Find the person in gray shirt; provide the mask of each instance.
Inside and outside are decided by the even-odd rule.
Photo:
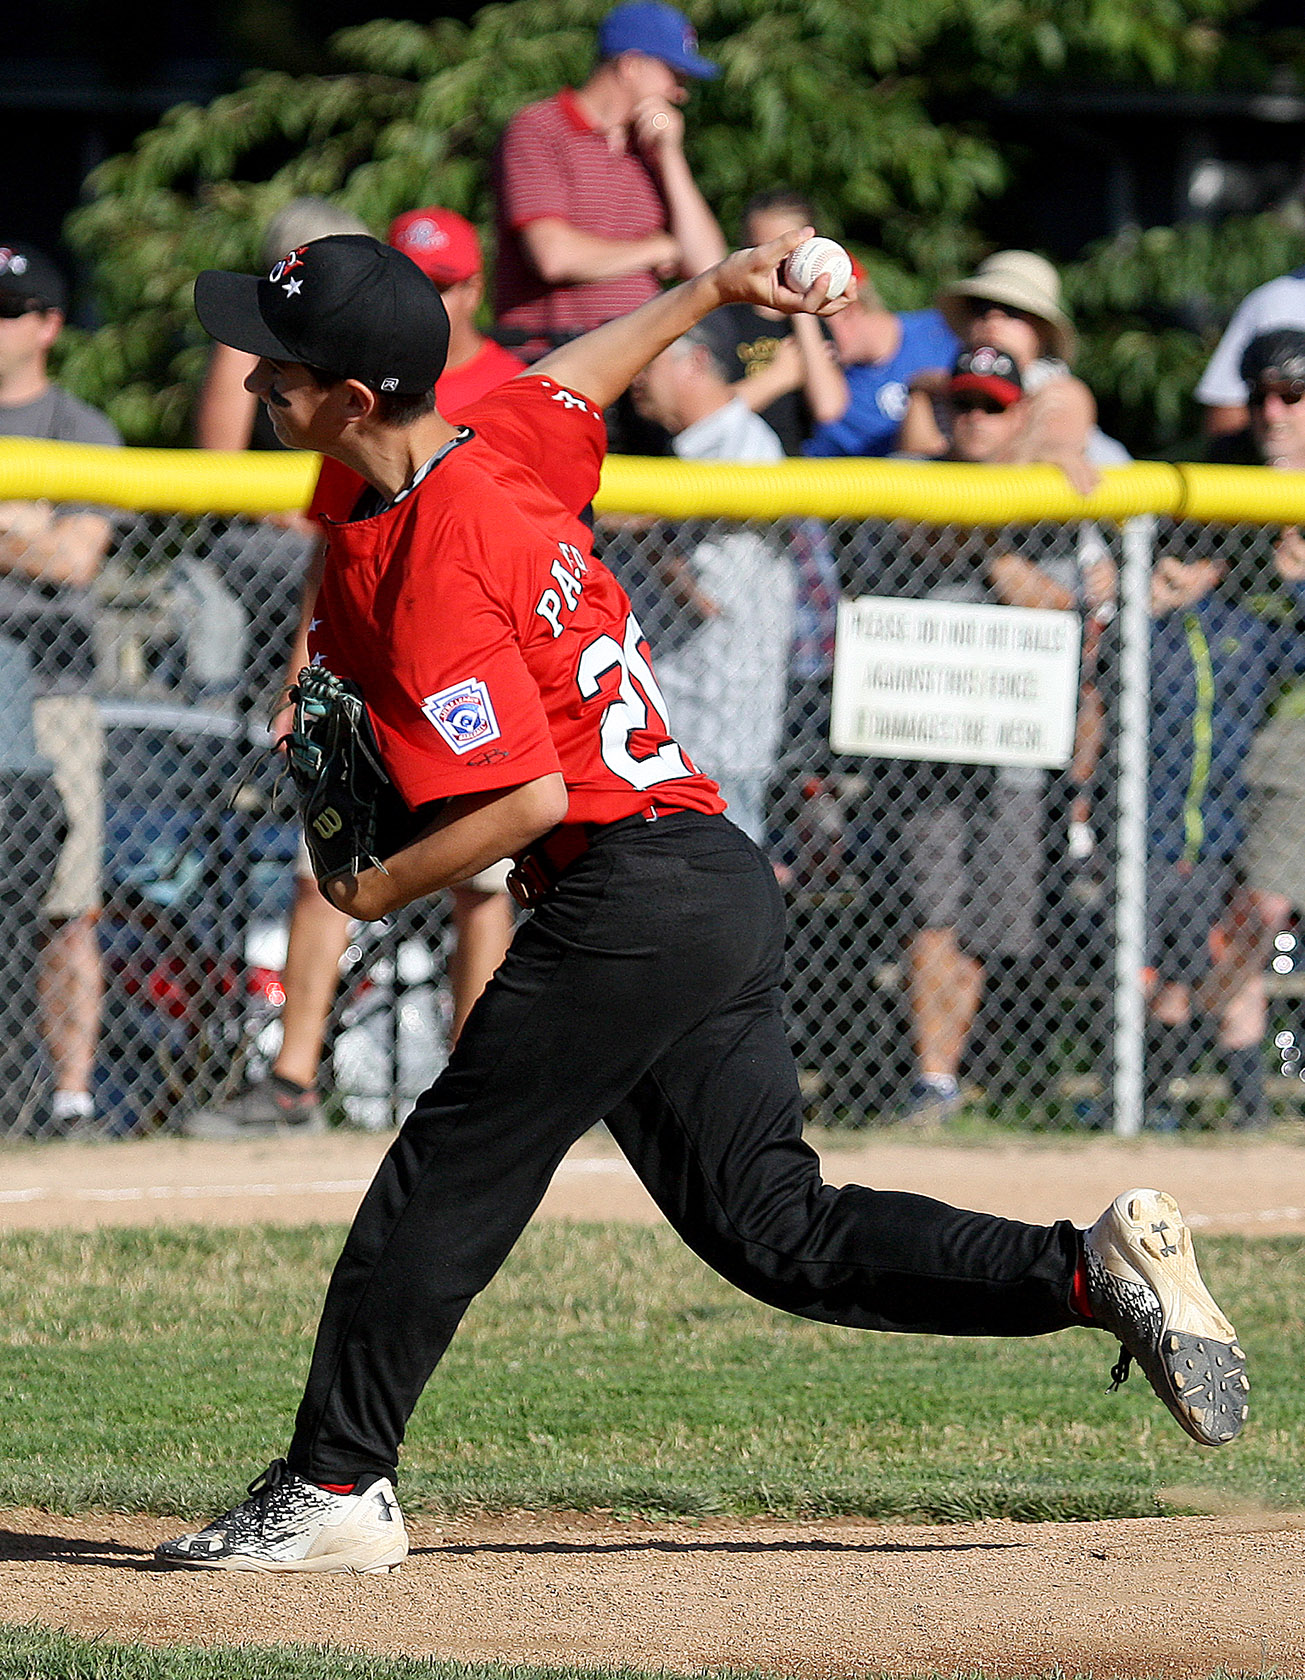
[[[112,537],[112,524],[104,510],[37,500],[0,502],[0,630],[22,643],[30,657],[36,691],[35,722],[38,749],[53,762],[69,825],[48,896],[40,978],[46,1036],[56,1072],[52,1116],[56,1129],[65,1130],[93,1119],[92,1076],[104,989],[95,923],[99,907],[103,808],[101,783],[102,735],[90,689],[94,673],[92,586]],[[50,380],[47,360],[64,324],[66,290],[61,273],[49,259],[29,246],[0,243],[0,435],[119,446],[121,438],[109,419]]]
[[[783,549],[754,526],[713,524],[705,528],[683,527],[657,567],[674,608],[674,636],[660,637],[650,630],[661,686],[680,741],[696,764],[718,782],[732,821],[760,846],[766,842],[766,794],[778,761],[794,627],[796,582],[793,564]],[[667,429],[677,458],[762,465],[783,459],[783,448],[775,432],[734,393],[711,335],[699,325],[672,344],[637,376],[631,392],[637,412]]]

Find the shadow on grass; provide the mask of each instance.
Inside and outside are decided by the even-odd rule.
[[[646,1539],[575,1541],[503,1542],[464,1542],[428,1547],[413,1547],[412,1556],[477,1555],[587,1555],[658,1552],[671,1554],[709,1552],[736,1554],[807,1553],[887,1554],[984,1551],[1019,1549],[1019,1541],[919,1542],[857,1542],[818,1538],[785,1539],[747,1541],[650,1537]]]

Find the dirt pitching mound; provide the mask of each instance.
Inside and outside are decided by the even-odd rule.
[[[156,1569],[151,1547],[178,1528],[177,1522],[119,1517],[67,1519],[21,1511],[0,1516],[0,1599],[5,1617],[115,1640],[215,1646],[239,1642],[332,1644],[370,1652],[527,1663],[618,1663],[683,1671],[728,1666],[810,1677],[980,1669],[1000,1677],[1040,1674],[1059,1666],[1069,1674],[1204,1680],[1216,1669],[1297,1674],[1305,1670],[1305,1516],[1253,1515],[1072,1524],[989,1523],[941,1528],[771,1523],[670,1525],[563,1517],[413,1523],[413,1554],[399,1572],[384,1577],[269,1577]]]

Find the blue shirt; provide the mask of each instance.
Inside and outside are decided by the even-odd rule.
[[[818,426],[803,448],[804,455],[818,457],[851,456],[884,456],[892,452],[908,403],[908,384],[917,374],[930,369],[951,369],[961,345],[937,310],[928,309],[897,315],[903,331],[896,354],[884,362],[854,364],[844,370],[849,389],[849,404],[841,418]]]

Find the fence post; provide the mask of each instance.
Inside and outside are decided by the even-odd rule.
[[[1113,1130],[1120,1137],[1135,1137],[1141,1129],[1144,1114],[1146,1021],[1142,977],[1146,954],[1146,889],[1149,680],[1151,622],[1150,591],[1155,521],[1147,516],[1127,519],[1122,530],[1121,621],[1115,907]]]

